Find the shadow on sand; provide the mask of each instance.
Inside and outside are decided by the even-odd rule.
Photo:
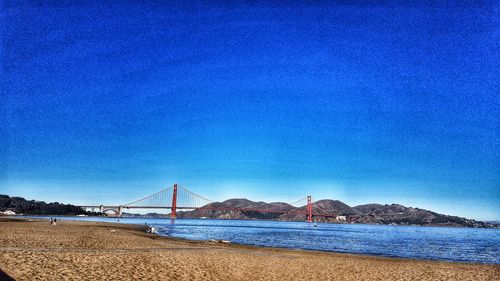
[[[11,281],[16,280],[12,278],[0,269],[0,281]]]

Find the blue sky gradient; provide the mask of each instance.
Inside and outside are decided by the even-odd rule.
[[[213,200],[241,197],[266,201],[292,201],[309,193],[316,199],[326,198],[339,199],[351,205],[367,203],[399,203],[477,219],[500,219],[499,131],[500,15],[498,2],[440,5],[430,2],[410,5],[334,2],[328,1],[318,4],[180,4],[155,2],[143,5],[137,1],[2,1],[2,14],[0,130],[0,193],[50,201],[59,201],[77,204],[124,203],[152,193],[176,182]]]

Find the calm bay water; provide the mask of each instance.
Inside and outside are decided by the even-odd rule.
[[[363,254],[407,258],[442,260],[500,264],[500,229],[483,229],[436,227],[423,227],[372,225],[346,224],[330,224],[318,223],[316,228],[310,223],[299,222],[255,221],[233,220],[179,219],[172,223],[169,219],[139,218],[120,218],[120,223],[139,224],[146,224],[156,227],[160,235],[197,240],[215,239],[220,240],[228,240],[234,243],[264,246]],[[117,222],[117,218],[71,217],[57,217],[63,220],[77,220]]]

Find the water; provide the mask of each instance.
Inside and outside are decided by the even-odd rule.
[[[220,240],[228,240],[234,243],[250,245],[326,251],[407,258],[500,264],[500,229],[483,229],[463,228],[394,226],[350,224],[330,224],[318,223],[316,228],[311,223],[299,222],[255,221],[232,220],[188,219],[179,219],[172,223],[169,219],[141,218],[120,218],[120,223],[141,224],[146,223],[157,228],[160,235],[197,240],[215,239]],[[117,222],[117,218],[87,217],[57,217],[63,220],[80,220]]]

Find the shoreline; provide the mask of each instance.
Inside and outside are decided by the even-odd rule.
[[[403,260],[418,261],[443,262],[454,263],[472,264],[485,265],[500,265],[500,262],[499,264],[484,262],[464,260],[450,260],[435,258],[436,259],[428,258],[417,258],[385,255],[381,254],[359,253],[345,252],[341,252],[317,249],[310,249],[298,248],[256,245],[246,244],[229,241],[228,245],[245,247],[249,247],[256,250],[261,249],[270,249],[281,250],[279,249],[294,251],[303,251],[315,253],[325,253],[347,255],[362,256],[380,258],[399,259]],[[135,223],[130,223],[115,221],[111,221],[107,222],[103,221],[90,221],[83,219],[64,220],[68,222],[94,222],[114,224],[127,225],[142,227],[146,225]],[[163,235],[158,235],[156,236],[177,241],[183,241],[197,243],[207,243],[209,240],[197,240],[179,237],[175,237]],[[30,218],[25,216],[21,217],[3,217],[8,218],[22,220],[36,220],[38,219],[43,221],[47,220],[52,217],[66,217],[62,215],[52,216],[44,216],[40,215],[35,218]],[[447,228],[455,229],[457,227],[449,226],[426,226],[424,227]],[[396,227],[402,226],[403,227],[419,227],[417,226],[412,226],[396,225]],[[122,218],[109,218],[118,220]],[[184,220],[192,220],[192,218],[187,218]],[[149,218],[152,219],[163,219],[161,218]],[[2,217],[0,215],[0,222],[2,221]],[[40,217],[46,217],[47,219],[43,218],[37,218]],[[227,219],[218,219],[224,221]],[[380,225],[384,227],[389,225]],[[465,229],[470,229],[466,227],[462,227]],[[473,230],[478,228],[469,228]],[[364,224],[355,224],[358,225],[366,225]],[[483,229],[491,229],[489,228],[480,228]],[[76,217],[74,216],[66,216],[69,217]],[[280,222],[287,222],[285,221],[277,221]]]
[[[260,274],[262,280],[294,280],[300,276],[316,280],[399,280],[398,275],[411,273],[415,280],[434,280],[442,277],[446,280],[490,280],[500,276],[500,265],[413,259],[296,249],[265,247],[232,243],[229,244],[147,234],[145,225],[101,222],[75,221],[61,221],[53,228],[43,219],[15,219],[9,220],[0,219],[0,269],[17,280],[29,280],[38,275],[43,279],[58,279],[62,276],[71,276],[71,278],[94,279],[99,276],[107,276],[106,279],[126,279],[205,280],[251,280],[256,267],[264,270]],[[101,267],[109,261],[120,265],[124,272],[115,272],[112,267]],[[184,268],[188,273],[180,273],[176,268]]]
[[[413,224],[409,225],[401,224],[389,224],[367,223],[352,223],[330,222],[317,222],[323,224],[346,225],[365,225],[378,226],[411,227],[447,228],[472,229],[500,229],[500,224],[485,222],[494,225],[491,227],[471,227],[459,225],[449,224],[431,224],[421,225]],[[120,217],[96,216],[84,216],[80,218],[98,218],[121,219],[165,219],[169,221],[170,217],[140,217],[142,216],[134,217],[126,217],[128,216]],[[229,219],[211,218],[207,218],[210,220],[218,220],[222,221],[231,220],[239,221],[237,220],[250,221],[267,221],[288,223],[295,222],[304,222],[302,221],[294,221],[276,220],[254,219]],[[6,216],[4,217],[11,218],[18,216],[20,219],[32,216],[37,217],[79,217],[74,215],[28,215],[18,214],[20,215]],[[203,220],[200,218],[176,218],[182,220]],[[0,220],[2,217],[0,215]]]

